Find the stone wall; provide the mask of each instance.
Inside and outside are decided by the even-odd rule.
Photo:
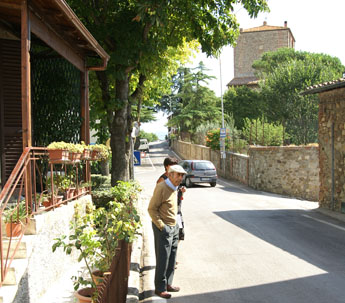
[[[249,166],[249,185],[256,189],[295,197],[313,201],[318,201],[319,185],[319,164],[318,147],[313,146],[293,147],[287,146],[285,147],[251,147],[249,150],[250,165]]]
[[[72,250],[71,255],[66,255],[62,248],[57,249],[53,254],[52,250],[52,246],[55,241],[54,239],[64,235],[70,235],[70,222],[74,215],[76,202],[84,206],[88,203],[92,203],[91,195],[82,196],[79,200],[72,201],[67,204],[53,210],[39,214],[34,216],[36,233],[37,234],[25,239],[27,241],[27,245],[33,249],[28,254],[28,266],[24,277],[21,279],[18,291],[13,303],[32,302],[37,302],[54,283],[68,271],[75,267],[78,262],[79,251]],[[74,275],[78,275],[77,271]],[[73,287],[72,280],[71,287]]]
[[[319,107],[319,133],[320,155],[320,206],[322,207],[344,212],[345,210],[340,208],[345,201],[345,118],[345,88],[339,88],[328,91],[319,93],[320,102]],[[334,141],[334,185],[332,183],[332,129],[333,127]],[[334,186],[334,195],[332,199],[332,190],[333,186]]]
[[[297,147],[251,147],[249,150],[249,156],[227,152],[223,167],[219,151],[214,151],[206,147],[185,142],[173,140],[172,147],[181,158],[186,159],[203,159],[210,160],[216,166],[218,175],[228,179],[235,179],[256,189],[281,194],[314,201],[318,201],[319,185],[319,150],[317,146]]]
[[[212,150],[208,147],[192,144],[188,142],[173,140],[172,143],[172,147],[179,156],[184,159],[210,160],[215,166],[217,170],[217,174],[222,177],[230,179],[234,179],[246,184],[248,184],[248,156],[244,155],[227,152],[225,163],[225,170],[222,166],[222,160],[220,156],[220,152]]]

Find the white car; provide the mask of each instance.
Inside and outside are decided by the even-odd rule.
[[[139,151],[142,151],[149,152],[149,143],[147,139],[140,139],[140,144],[138,148]]]

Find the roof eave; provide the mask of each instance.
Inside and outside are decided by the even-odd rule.
[[[110,58],[110,57],[106,52],[99,44],[96,40],[83,24],[66,2],[65,0],[53,0],[56,4],[65,15],[70,19],[73,24],[88,42],[103,61],[102,65],[98,66],[96,66],[88,67],[89,70],[105,70],[107,65],[107,63]]]
[[[320,84],[319,86],[310,88],[300,93],[302,95],[314,94],[328,91],[339,88],[345,87],[345,79],[342,78],[341,81],[326,85],[324,85]]]

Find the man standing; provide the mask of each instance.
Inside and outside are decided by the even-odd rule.
[[[178,292],[180,288],[172,285],[176,260],[177,247],[179,238],[179,227],[177,223],[177,198],[176,191],[186,172],[180,165],[173,165],[169,167],[167,179],[157,184],[149,204],[148,211],[152,220],[152,224],[154,235],[156,260],[155,281],[155,294],[163,298],[169,299],[172,295],[167,292]]]

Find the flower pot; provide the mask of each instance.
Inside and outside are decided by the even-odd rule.
[[[81,161],[82,154],[80,153],[69,153],[69,160],[72,162],[76,163]]]
[[[75,190],[75,195],[79,195],[78,196],[82,194],[83,194],[83,188],[79,187],[79,188]]]
[[[22,231],[22,225],[23,224],[14,222],[12,223],[7,223],[5,224],[6,232],[6,236],[9,237],[19,237],[21,235]]]
[[[42,202],[43,206],[47,208],[48,207],[52,205],[52,201],[50,200],[46,200]]]
[[[65,162],[69,160],[69,154],[68,150],[58,149],[48,149],[49,157],[50,162],[55,163],[61,163]]]
[[[67,191],[67,199],[73,198],[75,194],[75,188],[69,188]]]
[[[91,156],[91,151],[88,149],[84,149],[82,156],[82,159],[85,160],[89,160]]]
[[[60,203],[63,199],[63,195],[58,195],[54,197],[55,199],[55,204],[56,204]],[[62,206],[60,205],[62,204],[58,205],[56,206],[58,207]]]
[[[75,296],[78,300],[79,303],[85,303],[92,302],[92,296],[96,289],[94,288],[85,288],[81,289],[76,292],[75,291]]]
[[[96,150],[93,150],[91,153],[91,160],[94,161],[99,160],[100,156],[100,152]]]

